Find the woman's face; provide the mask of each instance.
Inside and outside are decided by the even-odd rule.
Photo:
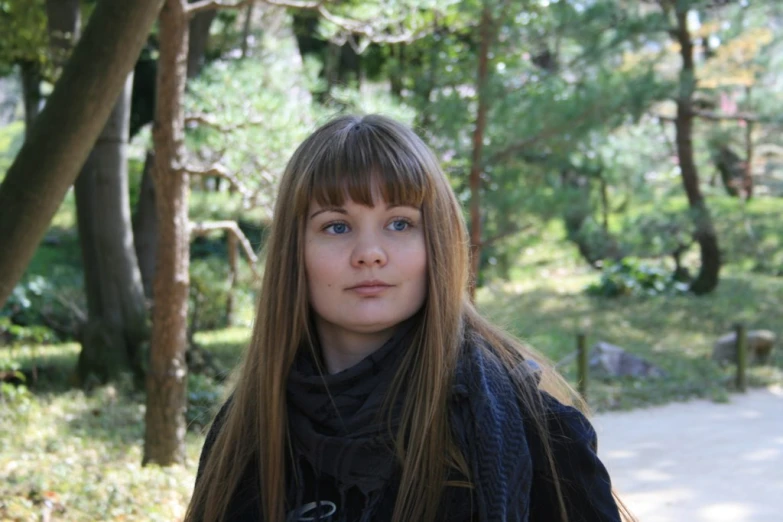
[[[319,333],[327,331],[334,337],[376,334],[389,330],[416,313],[423,305],[427,290],[427,261],[422,218],[420,209],[408,206],[389,206],[381,198],[376,198],[373,207],[362,206],[347,198],[340,208],[322,207],[313,201],[308,212],[305,239],[305,263],[310,303],[314,312]]]

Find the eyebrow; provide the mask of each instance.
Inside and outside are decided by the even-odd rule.
[[[310,219],[312,219],[318,215],[325,212],[334,212],[342,214],[347,215],[348,213],[346,209],[342,207],[325,207],[316,211],[310,215]],[[386,209],[387,211],[398,207],[405,207],[413,209],[417,211],[421,210],[420,208],[412,205],[400,204],[398,205],[388,205]]]

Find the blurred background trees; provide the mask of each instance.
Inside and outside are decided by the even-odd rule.
[[[133,50],[134,71],[111,59],[118,94],[101,98],[101,111],[90,109],[80,117],[95,120],[82,139],[77,160],[61,163],[51,140],[74,129],[72,120],[37,117],[43,106],[54,112],[96,97],[89,70],[76,67],[118,36],[106,31],[85,42],[106,0],[0,0],[0,191],[9,202],[30,189],[49,194],[51,214],[39,214],[43,226],[24,240],[3,232],[0,259],[28,271],[2,273],[0,337],[11,343],[27,335],[80,342],[75,382],[83,386],[110,381],[128,371],[147,386],[145,461],[166,464],[182,460],[188,403],[188,366],[200,375],[213,371],[212,355],[195,341],[196,332],[249,323],[260,264],[257,258],[282,169],[295,146],[320,123],[340,112],[384,112],[413,125],[436,151],[463,205],[470,229],[475,289],[528,277],[532,254],[557,243],[556,255],[582,274],[592,295],[708,295],[716,291],[725,272],[783,276],[783,237],[777,224],[783,194],[780,57],[783,8],[774,0],[557,0],[400,0],[379,2],[290,0],[146,2],[160,16],[153,28],[138,26],[141,51]],[[16,202],[18,211],[0,210],[0,232],[20,229],[34,207]],[[47,193],[46,176],[59,178],[61,189]]]

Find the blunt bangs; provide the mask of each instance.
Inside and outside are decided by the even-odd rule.
[[[342,207],[346,198],[362,205],[373,206],[375,198],[380,197],[389,205],[402,205],[420,208],[430,192],[430,175],[427,171],[427,156],[431,154],[415,134],[398,124],[390,124],[387,119],[346,117],[338,120],[336,132],[333,125],[311,136],[310,156],[302,174],[302,189],[298,195],[295,212],[300,216],[306,213],[312,201],[322,206]]]

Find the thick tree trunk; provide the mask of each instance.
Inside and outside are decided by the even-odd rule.
[[[49,46],[51,50],[53,63],[58,70],[64,66],[79,36],[81,28],[81,19],[80,0],[46,0],[47,23],[50,41]]]
[[[157,253],[157,264],[154,282],[154,309],[150,364],[147,376],[147,398],[144,453],[143,462],[167,465],[184,461],[184,448],[187,369],[185,359],[187,343],[187,319],[189,276],[189,230],[188,207],[189,186],[187,176],[182,167],[184,148],[184,124],[183,107],[188,51],[188,23],[185,0],[166,0],[160,16],[160,51],[156,111],[153,135],[155,150],[154,176],[159,231]]]
[[[133,241],[131,226],[127,171],[127,149],[132,81],[131,73],[108,121],[89,156],[75,185],[77,219],[82,253],[88,309],[88,321],[77,366],[77,373],[82,382],[92,376],[103,382],[115,378],[125,371],[132,371],[139,383],[143,382],[144,368],[143,345],[148,341],[147,307]]]
[[[0,233],[3,243],[0,253],[0,307],[4,304],[23,272],[67,191],[76,179],[94,143],[105,124],[146,39],[163,0],[104,0],[98,3],[83,36],[74,51],[44,109],[38,117],[0,187]]]
[[[133,221],[133,235],[136,254],[138,261],[144,292],[147,298],[151,300],[153,296],[153,284],[155,271],[157,239],[158,229],[154,182],[152,176],[152,170],[154,163],[154,154],[151,150],[146,155],[143,171],[139,196]]]
[[[486,89],[488,81],[489,59],[492,20],[489,7],[485,6],[483,10],[480,25],[480,36],[481,40],[478,57],[477,81],[478,105],[475,125],[472,138],[473,146],[471,168],[469,176],[469,185],[471,194],[469,210],[470,214],[470,247],[471,255],[469,295],[474,299],[479,273],[482,237],[481,217],[481,181],[484,134],[487,120],[488,104]]]
[[[695,238],[701,249],[701,268],[696,278],[691,284],[691,291],[698,295],[709,293],[717,287],[721,265],[720,253],[717,237],[709,210],[706,205],[699,186],[698,174],[694,159],[692,141],[693,116],[692,111],[692,97],[695,86],[695,75],[693,53],[693,43],[687,27],[687,8],[681,8],[676,6],[677,29],[677,38],[680,45],[683,65],[680,74],[680,90],[677,102],[677,114],[675,123],[676,133],[676,144],[683,184],[695,222]]]
[[[19,63],[22,88],[25,123],[25,135],[29,136],[34,122],[40,111],[40,106],[42,98],[40,87],[42,76],[39,62],[29,61]]]

